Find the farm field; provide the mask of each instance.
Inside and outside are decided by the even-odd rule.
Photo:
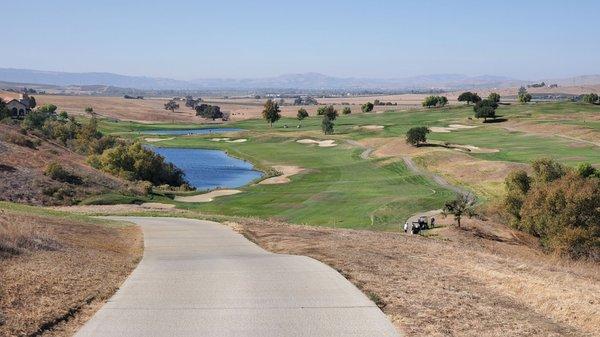
[[[302,128],[295,128],[299,121],[285,116],[271,128],[261,119],[253,119],[229,123],[228,127],[243,128],[244,132],[218,135],[248,140],[240,143],[215,142],[214,135],[160,136],[166,140],[151,143],[155,146],[222,149],[237,157],[251,161],[260,169],[267,170],[276,165],[292,165],[305,169],[285,184],[266,185],[256,184],[243,188],[243,193],[218,198],[208,203],[191,203],[175,202],[178,207],[212,213],[269,218],[290,222],[335,227],[395,230],[412,214],[440,208],[454,193],[429,179],[408,169],[404,161],[408,158],[427,170],[441,175],[449,182],[475,192],[482,203],[503,196],[503,179],[514,168],[526,168],[532,160],[547,156],[572,167],[583,161],[600,166],[600,150],[591,140],[598,136],[597,124],[582,123],[583,120],[598,121],[599,106],[570,103],[541,103],[539,104],[501,106],[497,112],[507,121],[496,123],[485,123],[471,118],[472,107],[460,106],[438,109],[425,109],[379,113],[343,115],[336,119],[335,135],[324,136],[320,130],[320,117],[310,117],[302,122]],[[151,125],[103,120],[101,126],[104,131],[144,139],[138,132],[159,128],[190,128],[189,124]],[[426,126],[435,131],[428,135],[430,145],[416,148],[405,144],[404,134],[412,126]],[[297,143],[301,139],[334,140],[336,145],[329,147]],[[535,128],[552,123],[565,133],[540,132]],[[455,124],[463,127],[450,131],[444,129]],[[367,158],[361,154],[368,150]]]

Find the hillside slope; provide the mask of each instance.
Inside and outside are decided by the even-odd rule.
[[[85,163],[85,157],[76,153],[58,144],[37,137],[33,135],[22,135],[17,127],[5,125],[0,125],[0,191],[0,200],[40,205],[49,205],[70,204],[94,194],[124,189],[126,182],[94,169]],[[52,163],[58,163],[65,169],[80,179],[78,183],[68,183],[55,180],[44,174],[47,166]]]

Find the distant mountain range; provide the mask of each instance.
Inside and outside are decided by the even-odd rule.
[[[83,86],[99,85],[146,90],[197,90],[220,89],[243,90],[272,89],[331,90],[425,90],[432,89],[451,90],[467,88],[493,88],[510,87],[528,84],[533,82],[498,76],[486,75],[478,76],[469,76],[457,74],[440,74],[388,79],[350,77],[346,78],[329,76],[318,73],[288,74],[274,77],[239,79],[200,79],[185,81],[166,78],[121,75],[117,74],[96,72],[86,73],[77,73],[33,70],[26,69],[0,68],[0,81],[9,82],[66,86],[76,85]],[[600,84],[600,75],[590,75],[563,79],[549,80],[545,83],[557,83],[563,85],[579,85]]]

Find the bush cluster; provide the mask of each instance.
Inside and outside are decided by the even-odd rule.
[[[588,164],[581,165],[575,170],[567,168],[551,159],[538,159],[532,165],[533,173],[532,177],[522,170],[512,171],[505,181],[507,193],[504,203],[505,210],[510,215],[512,225],[516,228],[531,234],[539,238],[543,246],[549,251],[570,256],[574,258],[587,258],[600,261],[600,173]]]

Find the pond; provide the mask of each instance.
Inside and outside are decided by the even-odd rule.
[[[183,171],[190,185],[200,190],[204,190],[220,188],[237,188],[245,185],[262,176],[262,173],[254,169],[251,163],[229,156],[225,151],[201,149],[168,148],[152,147],[152,150],[165,157],[167,161],[171,162]]]
[[[244,131],[243,129],[235,128],[204,128],[202,129],[185,129],[163,130],[154,130],[142,131],[141,134],[165,135],[185,135],[192,134],[196,135],[209,134],[216,134],[230,132],[235,132]]]

